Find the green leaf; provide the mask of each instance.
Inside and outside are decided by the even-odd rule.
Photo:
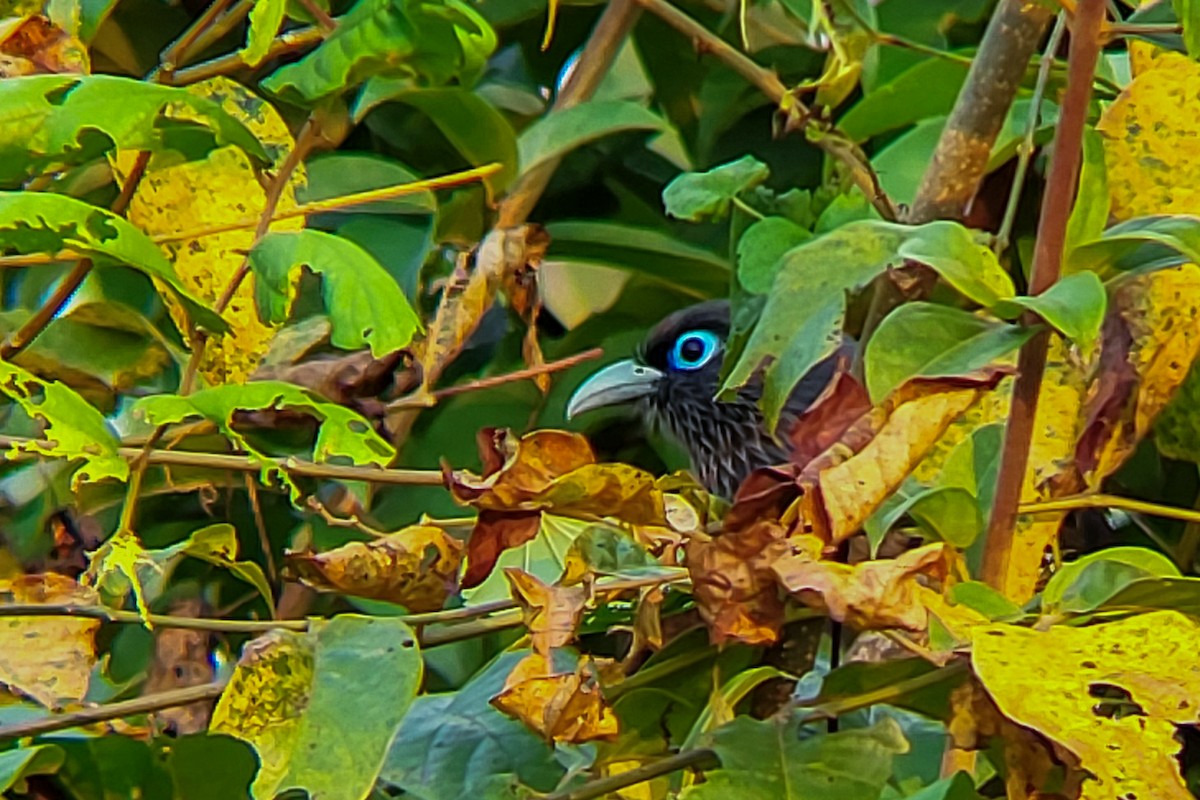
[[[566,565],[577,562],[591,572],[603,575],[627,578],[643,577],[654,574],[668,574],[674,570],[665,566],[653,556],[628,532],[604,523],[592,523],[573,540],[565,560]]]
[[[1200,577],[1140,577],[1126,583],[1099,605],[1097,610],[1112,609],[1127,609],[1132,613],[1150,610],[1165,609],[1173,609],[1200,619]]]
[[[528,654],[526,650],[504,652],[457,692],[427,695],[418,698],[401,725],[386,758],[380,778],[421,800],[441,800],[445,798],[490,797],[479,792],[480,787],[496,776],[513,773],[526,785],[538,791],[552,791],[563,776],[564,769],[556,760],[554,750],[522,724],[494,708],[489,701],[503,689],[505,681],[515,665]]]
[[[522,173],[526,173],[543,163],[560,158],[569,152],[599,139],[619,132],[637,130],[665,131],[667,124],[663,118],[636,103],[627,101],[593,101],[550,113],[522,132],[518,140],[520,168]]]
[[[290,275],[296,267],[303,266],[322,276],[323,294],[332,325],[331,342],[337,347],[352,351],[369,345],[373,355],[380,356],[407,346],[421,327],[420,321],[397,283],[369,253],[347,239],[314,230],[269,232],[249,252],[248,262],[256,276],[255,295],[260,317],[267,322],[287,322],[291,312]]]
[[[235,144],[262,165],[270,161],[263,147],[244,125],[220,108],[219,104],[185,90],[127,78],[101,75],[85,76],[40,75],[9,78],[0,83],[0,185],[10,184],[40,171],[52,163],[81,164],[114,149],[161,151],[168,146],[172,133],[200,128],[208,131],[213,146]],[[196,121],[181,120],[171,112],[183,106]]]
[[[1068,272],[1090,270],[1104,275],[1112,270],[1127,270],[1144,271],[1174,266],[1182,263],[1200,261],[1200,217],[1187,215],[1152,215],[1132,219],[1109,228],[1098,238],[1081,244],[1068,254],[1066,267]]]
[[[731,204],[737,195],[764,183],[769,176],[769,167],[752,156],[747,155],[738,160],[701,173],[684,173],[675,178],[663,191],[663,202],[668,214],[677,218],[695,222],[720,219],[727,215]]]
[[[938,781],[908,796],[906,800],[984,800],[983,796],[976,791],[974,782],[970,774],[961,771],[952,776]]]
[[[581,262],[617,268],[654,277],[701,298],[718,296],[727,292],[730,279],[730,268],[727,261],[708,250],[682,242],[678,238],[657,230],[601,221],[569,221],[551,223],[546,226],[551,239],[548,257],[556,261]]]
[[[248,15],[248,28],[246,45],[239,51],[239,55],[246,64],[252,67],[257,67],[265,60],[274,38],[278,33],[282,25],[287,7],[287,0],[256,0]]]
[[[65,761],[65,754],[61,748],[52,744],[17,747],[17,748],[0,753],[0,793],[5,793],[27,778],[36,775],[53,774],[59,770]]]
[[[978,316],[955,308],[924,302],[914,302],[902,306],[885,318],[867,345],[865,356],[865,374],[868,391],[875,403],[907,381],[916,377],[945,377],[965,375],[982,368],[1020,347],[1033,334],[1033,329],[989,321]]]
[[[1074,341],[1086,352],[1099,337],[1107,309],[1107,295],[1102,281],[1096,273],[1087,271],[1066,276],[1051,286],[1048,290],[1037,296],[1014,296],[1000,302],[992,310],[1001,318],[1014,319],[1024,310],[1031,310],[1066,337]]]
[[[474,81],[496,46],[496,36],[490,25],[468,5],[458,0],[360,0],[339,22],[337,29],[311,53],[295,63],[284,66],[262,82],[263,87],[289,101],[310,105],[332,95],[340,94],[375,76],[415,79],[425,85],[444,85],[456,79],[468,85]]]
[[[237,668],[214,711],[210,730],[244,739],[257,749],[262,765],[253,786],[253,797],[264,800],[293,787],[328,800],[359,800],[368,794],[376,779],[393,736],[415,698],[422,679],[422,661],[413,633],[400,618],[340,615],[329,620],[313,619],[306,634],[276,630],[248,644]]]
[[[811,239],[812,235],[808,230],[783,217],[771,216],[757,221],[745,230],[738,242],[737,248],[739,281],[747,291],[760,294],[769,291],[782,258],[788,250]]]
[[[32,418],[44,422],[44,439],[11,445],[12,451],[25,452],[73,461],[82,460],[83,464],[72,477],[72,488],[77,490],[80,484],[112,478],[124,481],[129,475],[128,464],[119,452],[120,443],[98,410],[61,382],[45,382],[28,372],[8,362],[0,361],[0,392],[13,400]]]
[[[782,671],[772,666],[759,666],[736,674],[715,691],[709,702],[701,712],[681,747],[684,750],[697,746],[702,736],[712,730],[723,716],[732,716],[737,705],[757,687],[766,681],[787,676]]]
[[[1080,172],[1077,197],[1085,198],[1087,202],[1078,202],[1073,205],[1067,226],[1064,251],[1069,256],[1063,267],[1070,267],[1069,255],[1078,244],[1099,238],[1107,225],[1111,204],[1102,136],[1092,128],[1084,128],[1083,159]]]
[[[1011,298],[1015,292],[1013,283],[993,252],[984,242],[984,235],[951,221],[936,221],[915,228],[898,249],[899,256],[924,263],[934,270],[961,294],[987,308],[991,308],[1002,299]]]
[[[502,169],[484,181],[493,193],[500,194],[517,175],[519,158],[516,134],[508,120],[491,104],[477,94],[461,88],[421,89],[413,87],[410,81],[372,77],[365,85],[353,109],[353,117],[359,121],[378,104],[389,101],[403,103],[417,109],[427,116],[470,165],[479,166],[491,163],[501,163]]]
[[[270,608],[274,607],[273,594],[262,568],[255,562],[237,560],[238,548],[237,532],[233,525],[226,523],[216,523],[195,531],[184,541],[164,549],[147,551],[163,573],[170,569],[169,562],[187,555],[228,570],[237,577],[253,586],[267,603]]]
[[[259,765],[253,749],[242,740],[220,734],[200,733],[161,740],[165,742],[166,768],[174,780],[177,800],[213,800],[224,797],[247,798]],[[214,765],[220,765],[220,769],[214,769]]]
[[[952,603],[964,605],[983,614],[993,621],[1016,621],[1024,616],[1023,610],[1008,598],[988,585],[978,581],[963,581],[951,587],[948,596]]]
[[[54,24],[78,38],[86,44],[90,44],[100,27],[113,11],[118,0],[49,0],[45,4],[45,12]]]
[[[1183,28],[1183,38],[1188,54],[1193,58],[1200,58],[1200,3],[1195,0],[1173,0],[1173,5],[1177,17]]]
[[[320,421],[312,455],[313,462],[321,463],[342,457],[357,465],[386,466],[395,456],[395,451],[371,426],[369,422],[353,410],[321,399],[294,385],[276,381],[256,381],[240,385],[232,384],[207,388],[184,397],[172,394],[160,394],[143,398],[134,405],[133,413],[153,425],[173,424],[197,416],[209,420],[239,449],[243,450],[260,465],[261,480],[267,485],[278,482],[289,489],[294,503],[301,493],[282,467],[251,444],[233,427],[233,416],[240,410],[287,410],[303,412]]]
[[[1106,604],[1126,586],[1141,578],[1181,578],[1179,570],[1169,558],[1155,551],[1137,547],[1112,547],[1080,558],[1066,564],[1052,576],[1042,594],[1042,606],[1047,613],[1092,611]]]
[[[922,678],[939,669],[922,658],[900,658],[881,662],[853,662],[834,669],[823,679],[819,696],[805,705],[819,707],[826,704],[874,694],[880,690],[910,679]],[[960,672],[924,687],[901,694],[889,700],[889,704],[936,719],[944,719],[950,715],[950,697],[952,690],[966,679],[966,675]]]
[[[838,130],[858,143],[882,133],[915,124],[925,119],[949,114],[965,81],[969,64],[938,58],[927,58],[914,65],[887,84],[868,93],[845,113],[838,122]]]
[[[782,260],[758,322],[722,386],[721,396],[728,396],[762,370],[764,381],[762,405],[769,426],[773,427],[794,387],[813,366],[833,352],[840,342],[847,294],[864,287],[896,259],[896,251],[910,229],[889,223],[870,221],[851,223],[790,250]]]
[[[172,265],[153,242],[139,229],[123,218],[109,211],[61,194],[0,191],[0,249],[23,254],[38,253],[54,254],[67,248],[90,258],[99,266],[127,265],[165,283],[186,307],[196,322],[212,332],[224,332],[228,327],[221,318],[187,291],[177,276]],[[1,93],[5,82],[0,81]]]
[[[740,800],[859,800],[878,797],[892,773],[892,758],[910,749],[898,723],[889,717],[870,728],[815,735],[802,740],[799,735],[799,715],[787,721],[761,721],[742,716],[714,732],[713,748],[721,762],[721,768],[707,773],[705,783],[688,788],[681,796],[687,800],[715,800],[736,797]]]

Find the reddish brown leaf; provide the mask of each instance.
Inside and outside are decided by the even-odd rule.
[[[40,14],[0,21],[0,78],[7,78],[43,74],[87,74],[90,70],[87,48],[81,41],[56,25],[47,17]]]
[[[509,548],[516,547],[533,539],[540,529],[541,512],[522,512],[508,513],[484,510],[480,512],[467,545],[467,566],[461,582],[462,589],[469,589],[479,585],[490,575],[501,553]]]
[[[834,376],[821,394],[796,420],[787,434],[787,439],[792,445],[791,462],[802,468],[838,441],[851,425],[871,409],[871,402],[865,387],[849,373],[847,363],[843,362],[842,367]]]
[[[686,545],[687,566],[692,579],[694,595],[702,616],[709,626],[710,638],[716,645],[731,640],[752,644],[768,644],[776,640],[784,618],[784,607],[772,569],[773,563],[791,552],[783,527],[775,521],[764,519],[750,526],[714,537],[696,533]]]

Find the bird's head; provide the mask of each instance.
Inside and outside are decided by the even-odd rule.
[[[728,403],[716,400],[725,342],[730,328],[730,305],[725,300],[701,303],[670,315],[649,332],[634,358],[618,361],[596,372],[577,389],[567,405],[568,419],[597,408],[620,405],[633,405],[646,422],[662,427],[686,448],[699,479],[709,490],[730,497],[742,479],[755,468],[787,459],[785,450],[765,431],[753,388]]]

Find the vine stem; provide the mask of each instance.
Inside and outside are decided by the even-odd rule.
[[[1200,510],[1174,507],[1106,494],[1080,494],[1043,501],[1020,504],[1018,508],[1019,514],[1034,514],[1067,511],[1089,508],[1113,508],[1196,524],[1200,524]]]
[[[1030,113],[1023,140],[1018,153],[1017,165],[1002,221],[995,240],[995,253],[999,258],[1009,245],[1019,203],[1029,165],[1032,159],[1035,135],[1041,119],[1041,106],[1052,67],[1066,27],[1066,13],[1060,12],[1042,57],[1032,97]]]
[[[99,722],[142,714],[218,698],[225,687],[224,681],[210,683],[148,695],[133,699],[27,721],[0,726],[0,741],[30,737]]]
[[[168,83],[179,65],[189,56],[200,37],[213,25],[224,11],[232,4],[233,0],[215,0],[204,11],[185,31],[160,54],[159,65],[147,78],[162,83]]]
[[[692,768],[701,769],[719,766],[719,759],[714,751],[704,748],[699,748],[681,752],[652,762],[639,767],[587,783],[577,788],[555,792],[544,796],[542,800],[591,800],[608,796],[615,791],[682,770]]]
[[[1030,295],[1038,295],[1052,286],[1060,276],[1067,224],[1076,196],[1084,129],[1093,84],[1092,78],[1099,55],[1101,26],[1106,14],[1103,0],[1081,0],[1074,20],[1068,60],[1068,76],[1046,184],[1054,189],[1047,194],[1041,210],[1030,282]],[[1039,393],[1046,363],[1049,332],[1043,328],[1021,347],[1012,398],[1012,405],[1005,432],[993,511],[989,522],[983,556],[982,579],[1002,594],[1006,592],[1020,498],[1028,462]],[[1022,321],[1029,326],[1037,323],[1037,317],[1027,313]]]
[[[884,219],[896,220],[898,211],[882,188],[877,175],[868,160],[854,143],[830,125],[817,123],[815,115],[788,89],[773,71],[761,66],[666,0],[636,0],[642,7],[692,39],[699,51],[711,54],[758,89],[774,104],[787,112],[790,118],[796,118],[817,126],[817,131],[808,138],[810,142],[847,167],[853,181]]]
[[[239,52],[233,52],[175,72],[163,82],[173,86],[187,85],[248,68]],[[312,46],[322,41],[325,37],[325,33],[318,25],[286,31],[274,39],[268,49],[264,60],[268,60]]]
[[[421,192],[453,187],[487,178],[500,170],[503,165],[493,163],[437,177],[310,202],[275,214],[270,222],[275,222],[389,200]],[[159,244],[195,239],[231,231],[257,227],[261,217],[254,217],[149,237],[154,243]],[[80,257],[76,251],[65,250],[52,254],[43,253],[0,257],[0,268],[35,266]]]
[[[596,359],[603,355],[603,348],[594,348],[568,357],[504,374],[477,379],[463,384],[447,387],[424,395],[418,394],[397,399],[387,406],[389,411],[405,409],[430,407],[447,398],[470,392],[494,387],[568,369],[585,362]]]

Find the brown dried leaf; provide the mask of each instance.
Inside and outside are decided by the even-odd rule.
[[[796,481],[801,490],[800,509],[805,532],[814,533],[827,542],[838,543],[853,535],[884,500],[892,494],[948,427],[983,395],[997,385],[1007,371],[994,367],[971,377],[910,381],[848,428],[839,441],[805,466]]]
[[[600,686],[600,679],[612,662],[592,662],[582,658],[573,670],[563,670],[555,667],[547,656],[534,652],[519,662],[507,678],[503,691],[491,700],[491,704],[503,712],[519,720],[548,741],[579,743],[600,739],[614,739],[619,732],[617,717],[604,698]]]
[[[70,617],[14,617],[0,618],[0,683],[50,708],[58,708],[67,703],[80,701],[87,692],[91,671],[96,662],[95,632],[101,627],[99,620]],[[7,604],[70,605],[93,606],[99,603],[96,592],[63,575],[49,574],[21,576],[11,581],[0,581],[0,602]]]
[[[462,586],[470,589],[488,576],[499,554],[536,536],[542,511],[589,521],[611,516],[631,525],[667,525],[663,495],[651,475],[626,464],[596,464],[590,445],[582,435],[553,430],[537,431],[519,439],[509,431],[486,428],[479,434],[483,476],[444,469],[447,485],[455,499],[480,511],[468,545],[468,567]]]
[[[838,441],[850,426],[871,410],[871,402],[865,387],[849,373],[849,359],[843,359],[839,370],[812,404],[796,419],[787,435],[787,439],[792,445],[791,462],[802,468]]]
[[[850,624],[860,630],[899,628],[921,634],[928,629],[929,617],[922,591],[930,581],[939,586],[945,582],[953,569],[955,554],[953,548],[944,543],[935,543],[909,551],[897,558],[866,561],[853,566],[814,557],[822,541],[811,536],[795,538],[793,544],[804,538],[810,541],[795,554],[776,560],[771,566],[781,585],[806,605],[826,611],[832,619]]]
[[[693,590],[701,615],[709,627],[711,641],[716,645],[731,640],[752,644],[768,644],[776,641],[784,619],[784,607],[772,568],[774,562],[792,553],[783,526],[763,518],[751,526],[712,537],[696,533],[686,544],[687,565],[693,584]]]
[[[440,610],[448,596],[456,591],[464,546],[437,526],[414,525],[370,542],[353,542],[323,553],[288,553],[287,562],[303,583],[313,588],[396,603],[416,613]]]
[[[525,624],[531,638],[534,652],[549,658],[553,648],[565,646],[575,639],[578,626],[582,617],[588,593],[582,586],[571,587],[548,585],[523,570],[511,568],[505,568],[504,573],[513,590],[513,598],[522,610]]]
[[[49,74],[88,74],[90,70],[90,61],[86,47],[79,39],[57,26],[46,16],[37,14],[0,21],[0,79],[30,75]]]

